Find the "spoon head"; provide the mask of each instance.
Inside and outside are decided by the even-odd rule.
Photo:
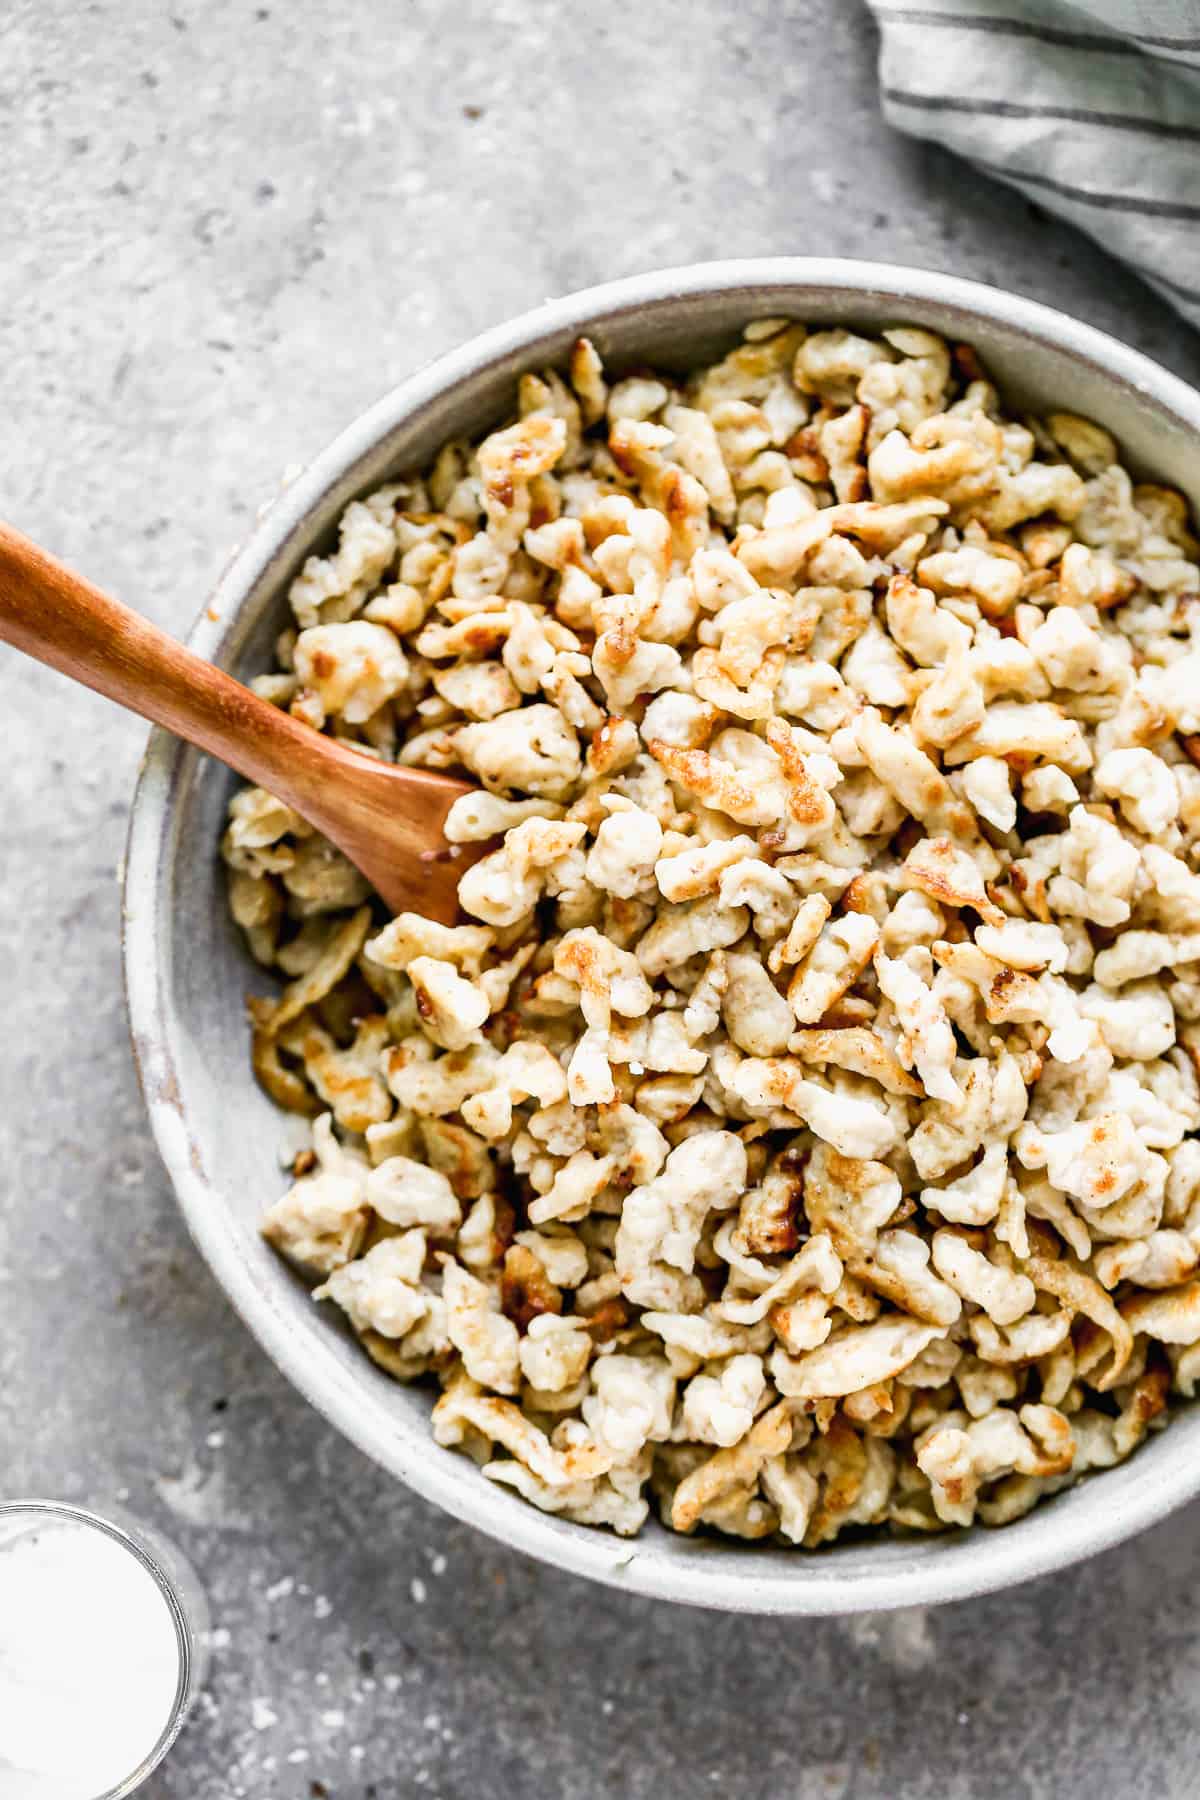
[[[448,776],[379,761],[348,748],[345,753],[349,766],[339,770],[336,812],[323,829],[369,881],[392,912],[413,911],[450,926],[459,918],[458,884],[464,872],[493,846],[489,843],[450,844],[444,836],[445,820],[456,798],[477,791],[474,785]]]
[[[359,865],[392,912],[414,911],[447,926],[461,921],[457,887],[463,874],[492,846],[488,844],[452,845],[444,844],[392,862],[381,861],[376,869],[368,868],[363,860]]]

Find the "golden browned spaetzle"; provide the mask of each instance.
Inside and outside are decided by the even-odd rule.
[[[257,789],[236,795],[224,843],[233,912],[258,960],[289,978],[280,999],[252,1003],[255,1069],[276,1101],[315,1120],[291,1188],[266,1211],[266,1237],[319,1281],[384,1370],[439,1385],[432,1430],[545,1511],[634,1534],[654,1503],[668,1525],[818,1546],[852,1526],[922,1530],[1012,1519],[1079,1475],[1125,1458],[1200,1370],[1200,674],[1198,550],[1179,494],[1132,482],[1108,433],[1070,414],[1013,418],[969,351],[905,326],[870,337],[769,319],[688,381],[643,372],[611,382],[592,344],[577,343],[567,370],[521,378],[514,422],[349,507],[333,554],[305,565],[264,694],[299,717],[386,759],[472,773],[481,788],[452,807],[449,837],[494,846],[462,879],[460,926],[380,913],[358,874],[284,806]]]

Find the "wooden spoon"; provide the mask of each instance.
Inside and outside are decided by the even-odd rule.
[[[479,845],[450,846],[442,831],[450,804],[473,787],[438,774],[386,763],[309,727],[263,699],[76,574],[18,532],[0,523],[0,639],[200,747],[288,804],[346,855],[394,911],[415,910],[449,925],[457,915],[457,883],[464,870],[480,853]]]

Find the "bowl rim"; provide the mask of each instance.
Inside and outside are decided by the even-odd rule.
[[[454,1483],[437,1457],[415,1458],[359,1416],[357,1383],[332,1363],[315,1367],[297,1347],[284,1314],[267,1305],[192,1146],[170,1045],[170,924],[157,911],[162,877],[174,854],[173,799],[188,747],[157,728],[150,734],[134,793],[124,862],[122,940],[126,997],[135,1060],[153,1134],[192,1238],[227,1296],[268,1355],[306,1399],[356,1446],[428,1501],[501,1542],[557,1569],[639,1595],[720,1610],[762,1614],[825,1615],[944,1603],[994,1591],[1066,1567],[1147,1529],[1200,1492],[1200,1458],[1177,1457],[1116,1506],[1041,1508],[1015,1528],[947,1535],[959,1553],[913,1560],[882,1552],[870,1576],[840,1572],[833,1557],[797,1555],[797,1579],[780,1579],[778,1556],[763,1547],[752,1552],[759,1566],[725,1565],[720,1551],[689,1561],[544,1514],[527,1503],[505,1508],[489,1482]],[[310,512],[387,433],[436,397],[515,354],[533,353],[549,335],[686,299],[745,292],[759,311],[775,288],[785,311],[820,310],[820,296],[868,295],[897,306],[928,305],[960,314],[966,333],[974,320],[1067,354],[1123,388],[1174,426],[1200,435],[1200,394],[1144,354],[1054,308],[975,282],[926,269],[839,258],[775,257],[724,260],[649,271],[552,299],[472,338],[406,377],[348,424],[260,514],[244,543],[234,553],[186,641],[202,657],[216,654],[247,595]]]

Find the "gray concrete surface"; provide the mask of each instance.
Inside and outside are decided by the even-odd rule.
[[[150,1142],[126,1047],[118,968],[116,868],[143,731],[96,699],[0,651],[0,1497],[33,1491],[102,1503],[115,1498],[177,1535],[205,1577],[219,1630],[210,1693],[151,1791],[160,1800],[393,1800],[400,1796],[733,1796],[740,1800],[1174,1799],[1198,1792],[1200,1512],[1193,1510],[1097,1563],[974,1606],[845,1622],[782,1624],[685,1613],[591,1589],[520,1560],[406,1495],[327,1429],[283,1382],[232,1314],[187,1240]],[[171,629],[184,630],[229,551],[281,474],[414,364],[545,295],[655,265],[733,253],[825,251],[938,267],[1021,289],[1113,330],[1195,381],[1200,343],[1132,277],[1074,234],[940,155],[892,138],[876,114],[871,31],[854,0],[615,0],[592,6],[519,0],[346,0],[330,10],[221,0],[10,0],[0,15],[0,511]]]

